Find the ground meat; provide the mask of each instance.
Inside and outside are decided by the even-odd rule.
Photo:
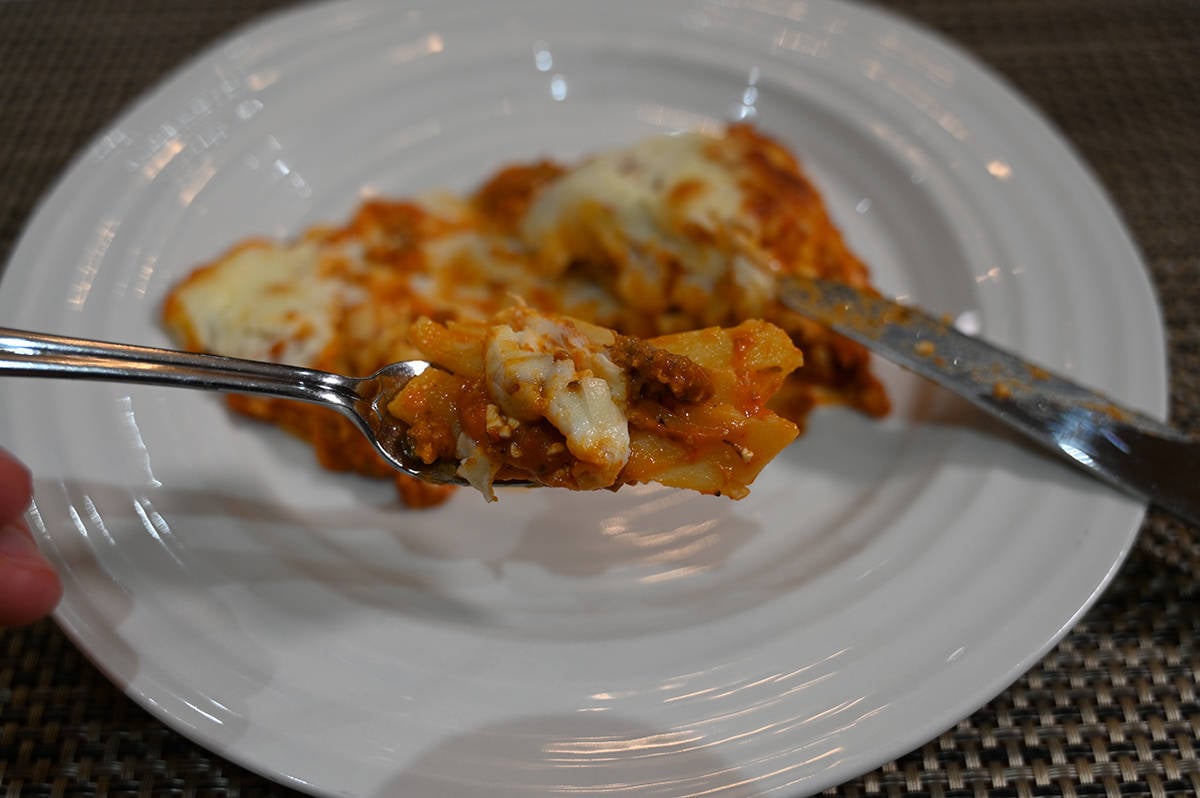
[[[634,379],[631,392],[635,395],[649,396],[665,387],[676,399],[687,402],[701,402],[711,397],[714,389],[710,375],[697,363],[686,356],[673,353],[657,347],[646,341],[625,336],[619,336],[613,346],[608,349],[609,356],[617,366],[631,373]]]

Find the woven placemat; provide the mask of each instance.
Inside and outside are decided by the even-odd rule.
[[[1200,795],[1198,669],[1200,665],[1200,531],[1152,511],[1129,560],[1099,602],[1051,653],[996,699],[924,747],[833,790],[829,795],[996,796]],[[1192,0],[891,0],[885,4],[940,31],[992,66],[1041,108],[1077,147],[1111,193],[1142,249],[1160,294],[1169,335],[1172,419],[1192,435],[1200,432],[1200,3]],[[0,0],[0,259],[5,258],[34,204],[77,149],[143,90],[206,43],[240,23],[285,3],[264,0],[39,0]],[[108,683],[51,622],[0,634],[0,796],[243,796],[288,794],[286,789],[215,756],[159,723]]]

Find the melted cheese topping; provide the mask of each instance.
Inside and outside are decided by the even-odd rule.
[[[565,437],[566,447],[573,456],[590,467],[575,470],[582,488],[610,486],[630,457],[630,440],[625,411],[629,389],[625,376],[603,350],[615,342],[615,336],[607,330],[525,312],[511,314],[517,329],[505,323],[489,329],[486,340],[485,370],[489,396],[509,418],[524,422],[545,418]]]
[[[198,274],[190,283],[189,290],[176,294],[176,313],[187,319],[193,337],[202,344],[203,349],[231,356],[304,365],[312,363],[334,336],[335,308],[350,301],[362,299],[362,293],[345,282],[323,278],[321,265],[324,255],[317,246],[305,243],[284,250],[266,244],[255,243],[243,247],[229,256],[221,266]]]
[[[523,239],[541,249],[566,218],[577,216],[587,204],[599,202],[612,213],[612,219],[629,240],[638,246],[658,241],[664,232],[692,224],[711,230],[744,220],[742,212],[743,193],[736,174],[712,156],[713,138],[695,132],[648,139],[622,150],[602,154],[588,160],[548,187],[531,207],[521,229]]]
[[[654,312],[673,302],[672,288],[680,284],[690,295],[710,294],[730,267],[728,254],[713,242],[754,222],[744,211],[746,198],[741,171],[720,160],[712,138],[698,133],[648,139],[629,148],[593,157],[548,187],[531,206],[520,230],[521,239],[536,253],[535,261],[546,274],[563,274],[584,250],[598,249],[618,266],[614,279],[614,292],[626,306]]]

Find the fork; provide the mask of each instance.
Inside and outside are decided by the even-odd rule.
[[[1200,444],[1147,416],[1114,404],[1107,397],[1032,365],[980,339],[963,335],[926,313],[838,284],[812,279],[789,278],[779,284],[782,302],[965,398],[1101,480],[1164,508],[1186,522],[1200,525]],[[453,462],[423,463],[406,446],[406,426],[387,411],[387,403],[430,364],[420,360],[399,361],[361,378],[275,363],[65,337],[0,327],[0,375],[63,377],[169,385],[292,399],[333,407],[353,422],[387,461],[406,474],[437,484],[466,484]],[[921,343],[931,344],[930,352],[922,352]]]
[[[427,361],[413,360],[392,363],[365,377],[355,378],[324,371],[260,361],[43,334],[0,327],[0,374],[37,377],[61,377],[165,385],[293,399],[333,407],[349,419],[387,461],[400,471],[426,481],[443,484],[467,484],[456,472],[457,463],[441,461],[428,465],[411,453],[406,443],[406,426],[387,411],[387,405],[411,380],[431,366]]]

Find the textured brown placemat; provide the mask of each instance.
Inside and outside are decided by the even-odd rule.
[[[1110,589],[1059,646],[1008,690],[938,739],[868,775],[828,792],[835,795],[994,796],[1200,795],[1198,669],[1200,665],[1200,531],[1151,512],[1135,550]],[[1146,258],[1161,297],[1169,334],[1173,417],[1185,430],[1200,435],[1200,2],[1191,0],[889,0],[888,5],[949,35],[1005,76],[1047,114],[1076,145],[1120,206]],[[281,1],[0,0],[0,259],[5,258],[37,199],[80,146],[153,81],[213,38]],[[51,623],[0,634],[0,796],[244,796],[285,794],[290,791],[214,756],[156,721],[108,683]]]

